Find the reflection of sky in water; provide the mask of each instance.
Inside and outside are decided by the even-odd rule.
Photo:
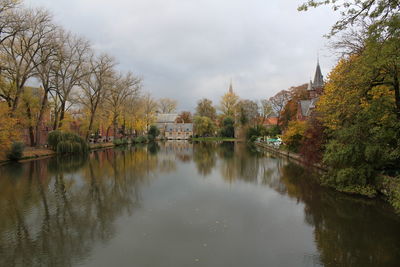
[[[193,145],[185,142],[169,142],[156,146],[93,152],[88,158],[62,157],[9,166],[0,167],[1,174],[6,174],[0,180],[0,215],[3,219],[0,223],[0,266],[29,265],[67,266],[72,265],[95,266],[318,266],[320,261],[326,266],[395,266],[400,260],[399,221],[382,202],[348,197],[319,187],[305,170],[283,159],[260,153],[241,144],[228,143],[224,144],[202,143]]]

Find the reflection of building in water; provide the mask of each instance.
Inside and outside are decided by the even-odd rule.
[[[157,117],[156,126],[159,128],[160,132],[160,136],[169,140],[187,140],[193,136],[193,124],[191,123],[177,123],[178,114],[158,114]]]
[[[191,161],[193,152],[193,144],[192,144],[187,141],[167,141],[169,142],[160,143],[161,150],[167,155],[174,153],[178,159],[184,162],[186,162]]]

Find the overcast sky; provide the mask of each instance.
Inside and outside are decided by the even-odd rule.
[[[107,52],[116,58],[122,70],[130,70],[144,79],[144,90],[151,92],[156,97],[169,97],[178,100],[180,110],[193,110],[198,100],[202,98],[211,98],[216,104],[227,89],[232,78],[234,90],[241,98],[256,100],[272,96],[280,90],[305,83],[314,75],[318,52],[323,73],[325,77],[334,65],[336,57],[326,49],[327,40],[322,36],[329,31],[337,16],[328,6],[304,12],[298,12],[297,7],[303,0],[105,0],[24,0],[27,6],[48,8],[54,15],[55,21],[65,28],[90,40],[96,50]]]

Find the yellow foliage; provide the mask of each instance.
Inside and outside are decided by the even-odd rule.
[[[4,156],[5,151],[7,151],[10,147],[10,146],[14,141],[18,141],[20,137],[19,132],[17,128],[17,119],[13,118],[9,116],[9,110],[8,106],[4,103],[0,103],[0,154],[2,153],[4,154],[0,156]]]
[[[145,119],[141,118],[136,118],[133,122],[133,129],[138,132],[144,132],[146,130],[146,126],[147,124]]]
[[[370,88],[370,75],[366,69],[365,64],[359,56],[354,55],[346,59],[342,59],[332,71],[329,75],[329,79],[325,87],[324,92],[317,105],[317,111],[321,114],[320,118],[325,127],[333,131],[340,129],[344,122],[352,121],[355,114],[370,107],[372,103],[381,102],[382,111],[378,114],[385,116],[386,112],[384,108],[394,104],[394,92],[386,85],[381,85]]]
[[[221,98],[220,105],[220,109],[225,116],[235,116],[235,111],[239,98],[236,94],[232,92],[228,92]]]
[[[306,121],[290,121],[287,129],[284,133],[282,137],[283,142],[287,145],[290,150],[297,152],[298,149],[301,144],[308,126]]]
[[[322,119],[323,124],[328,128],[332,130],[337,130],[341,122],[351,118],[353,114],[359,110],[362,99],[363,99],[362,90],[360,90],[360,79],[358,69],[354,67],[358,60],[357,56],[353,56],[348,59],[342,59],[328,76],[328,81],[324,89],[324,93],[321,97],[317,105],[317,109],[319,113],[323,114]]]

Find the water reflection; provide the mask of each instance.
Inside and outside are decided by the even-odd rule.
[[[128,148],[112,149],[94,152],[88,156],[58,157],[19,164],[0,166],[0,266],[70,266],[82,264],[89,258],[94,247],[99,244],[106,244],[114,238],[119,229],[115,221],[122,216],[135,217],[145,204],[142,192],[143,186],[151,183],[168,174],[178,175],[180,169],[186,168],[199,176],[209,179],[216,177],[230,186],[248,185],[276,192],[281,196],[301,205],[292,207],[303,212],[304,223],[313,229],[313,240],[319,255],[310,255],[311,259],[298,263],[299,266],[323,265],[328,266],[398,266],[400,262],[400,220],[381,202],[349,197],[320,187],[314,182],[311,174],[297,165],[269,154],[259,152],[256,148],[236,143],[205,143],[191,144],[187,142],[168,142]],[[245,259],[252,266],[266,265],[254,258]],[[259,224],[267,224],[276,219],[272,209],[270,218],[265,221],[258,221]],[[273,246],[270,240],[262,240],[263,244],[254,244],[254,246]],[[186,185],[183,189],[191,192],[192,188]],[[254,215],[263,211],[254,209]],[[258,229],[246,229],[249,233]],[[159,224],[168,224],[167,220]],[[217,257],[214,253],[208,257]],[[273,209],[285,208],[277,206]],[[215,196],[219,198],[229,196]]]

